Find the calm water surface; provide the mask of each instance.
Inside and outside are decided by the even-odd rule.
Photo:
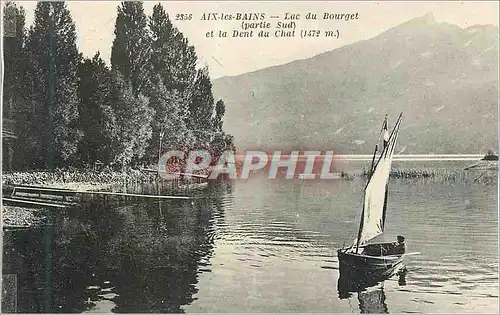
[[[498,272],[497,187],[469,181],[445,182],[426,180],[391,180],[386,233],[379,239],[392,241],[399,234],[406,235],[408,251],[419,251],[422,255],[406,257],[408,272],[404,280],[391,279],[365,292],[352,294],[348,299],[340,299],[337,289],[338,271],[337,249],[354,238],[360,214],[363,180],[343,181],[269,181],[258,175],[245,181],[214,185],[196,193],[203,198],[193,200],[116,200],[97,198],[86,202],[83,208],[54,213],[50,219],[52,224],[37,230],[21,232],[4,232],[3,273],[17,275],[18,312],[356,312],[498,312]],[[154,187],[142,187],[142,192],[155,191]]]

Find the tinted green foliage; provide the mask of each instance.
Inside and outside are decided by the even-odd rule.
[[[122,2],[118,9],[115,27],[115,37],[111,49],[111,70],[98,53],[92,58],[83,59],[76,46],[76,27],[64,2],[39,2],[36,7],[33,25],[25,32],[25,14],[23,9],[13,3],[6,3],[4,17],[6,31],[4,35],[5,48],[4,117],[16,121],[15,168],[53,168],[57,167],[91,165],[98,161],[120,167],[139,163],[156,164],[159,153],[172,149],[188,151],[192,149],[212,148],[217,150],[232,147],[232,137],[223,132],[222,123],[225,107],[221,100],[215,105],[208,68],[197,69],[198,59],[194,48],[173,24],[162,6],[156,5],[151,16],[146,16],[142,2]]]

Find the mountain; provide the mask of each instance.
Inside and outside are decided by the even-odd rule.
[[[225,129],[234,135],[238,149],[263,148],[270,150],[314,149],[325,150],[332,149],[338,153],[371,153],[380,130],[384,115],[388,114],[390,128],[401,111],[404,114],[396,153],[481,153],[497,147],[498,95],[498,28],[494,26],[475,26],[464,29],[454,25],[438,22],[429,14],[396,26],[373,38],[342,47],[313,57],[236,76],[214,80],[213,89],[215,97],[224,99],[226,106]]]

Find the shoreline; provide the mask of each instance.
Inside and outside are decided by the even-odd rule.
[[[139,184],[146,184],[158,182],[168,183],[179,187],[211,180],[207,178],[203,179],[186,177],[182,179],[178,178],[172,179],[158,177],[157,172],[153,172],[148,169],[139,170],[131,169],[125,172],[106,169],[102,170],[80,169],[71,169],[65,170],[58,169],[54,170],[35,170],[12,172],[2,174],[2,182],[3,194],[11,187],[25,185],[49,188],[77,190],[80,191],[98,191],[109,190],[118,185]],[[390,175],[391,178],[413,179],[424,178],[432,178],[455,181],[465,180],[478,177],[487,178],[496,177],[498,169],[484,168],[471,168],[470,170],[462,168],[463,167],[446,169],[423,166],[424,167],[413,166],[415,167],[398,167],[391,170]],[[355,178],[367,178],[369,174],[366,167],[361,167],[357,169],[341,168],[336,171],[342,175],[341,178],[345,180],[351,180]],[[200,172],[196,175],[210,175],[205,172]],[[179,170],[171,170],[174,172]]]
[[[148,173],[137,170],[130,170],[127,172],[120,172],[107,169],[103,170],[77,169],[73,169],[63,170],[58,169],[54,170],[36,170],[12,172],[2,174],[2,186],[29,185],[51,188],[61,188],[82,190],[103,189],[121,183],[151,182],[156,180],[156,173]]]
[[[108,169],[99,170],[83,169],[69,169],[65,170],[57,169],[55,170],[34,170],[10,172],[2,174],[2,197],[6,196],[14,187],[23,185],[43,187],[47,188],[66,189],[81,191],[109,191],[118,186],[123,185],[130,185],[145,184],[155,182],[158,180],[156,172],[149,172],[131,169],[125,172],[115,171]],[[2,224],[3,230],[34,228],[43,224],[46,218],[46,213],[47,209],[43,207],[31,207],[2,204]],[[177,187],[181,187],[181,182],[177,182],[170,180],[160,179],[164,182],[168,182]]]
[[[141,184],[146,184],[160,181],[169,183],[175,188],[180,189],[201,186],[205,181],[193,181],[188,179],[178,180],[159,179],[156,172],[135,170],[131,169],[126,172],[120,172],[107,169],[101,170],[79,169],[67,169],[69,170],[37,171],[38,170],[6,173],[2,174],[2,197],[15,185],[25,185],[83,191],[102,191],[111,190],[118,185]],[[497,171],[492,174],[486,171],[472,172],[461,169],[452,169],[446,170],[423,167],[424,168],[416,167],[412,168],[397,168],[392,170],[390,174],[391,178],[406,180],[414,180],[425,179],[455,182],[463,181],[489,185],[496,184]],[[26,228],[35,227],[43,222],[46,209],[42,207],[34,208],[20,206],[2,205],[2,222],[4,228]],[[342,171],[342,180],[352,180],[356,178],[368,178],[368,171],[364,168],[356,171]]]

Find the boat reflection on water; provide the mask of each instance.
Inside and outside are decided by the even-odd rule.
[[[355,292],[356,293],[359,305],[359,309],[360,313],[379,313],[377,314],[389,313],[384,290],[384,282],[396,274],[398,277],[398,284],[402,286],[406,285],[406,276],[407,270],[405,266],[402,266],[391,275],[383,277],[376,277],[350,278],[341,272],[337,287],[338,293],[340,299],[349,299],[353,297]]]

